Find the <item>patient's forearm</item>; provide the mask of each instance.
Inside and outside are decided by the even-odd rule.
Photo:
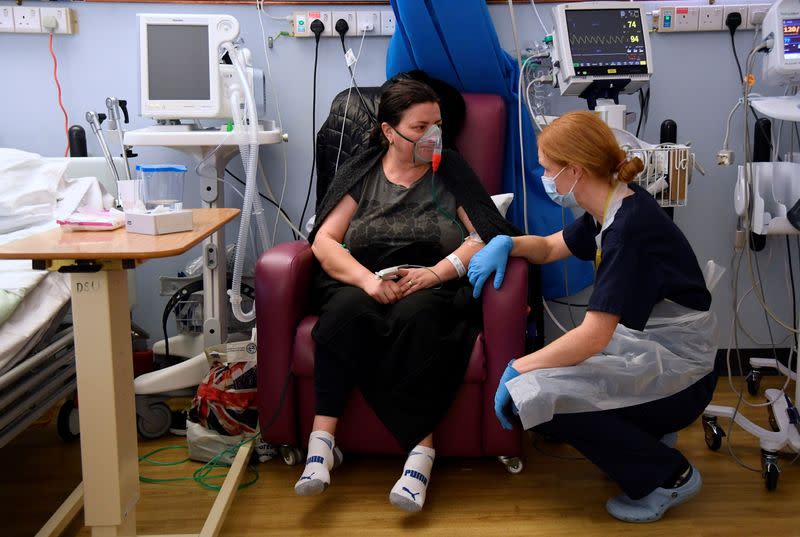
[[[465,270],[469,265],[470,260],[475,253],[482,247],[483,244],[468,240],[462,243],[453,253],[459,258]],[[440,261],[432,268],[441,279],[443,281],[455,279],[459,277],[455,267],[446,257]]]
[[[364,281],[368,278],[373,278],[375,275],[362,265],[338,242],[331,238],[318,235],[312,246],[312,251],[319,261],[322,267],[329,276],[344,283],[363,288]]]

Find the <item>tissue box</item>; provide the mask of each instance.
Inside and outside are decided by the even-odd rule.
[[[126,231],[133,233],[152,235],[159,235],[187,231],[192,231],[192,213],[189,209],[180,211],[157,213],[147,213],[125,212]]]

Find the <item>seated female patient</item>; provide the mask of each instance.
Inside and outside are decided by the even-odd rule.
[[[432,432],[445,415],[461,383],[480,324],[480,308],[471,295],[471,287],[464,275],[471,256],[496,234],[519,234],[514,227],[503,219],[475,175],[459,154],[448,150],[441,156],[433,147],[441,147],[441,115],[437,94],[428,86],[415,80],[401,80],[386,89],[381,98],[372,147],[348,161],[337,173],[320,207],[317,225],[308,238],[322,269],[316,276],[312,296],[321,317],[311,333],[316,343],[315,368],[316,410],[305,467],[294,489],[299,496],[323,493],[330,483],[330,471],[339,463],[341,454],[335,446],[335,430],[352,389],[358,387],[375,413],[409,455],[402,472],[388,496],[392,504],[405,511],[416,512],[423,508],[435,453]],[[381,279],[374,272],[398,265],[412,265],[399,271],[396,279]]]

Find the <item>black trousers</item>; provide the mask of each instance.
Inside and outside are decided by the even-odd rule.
[[[359,288],[341,285],[328,289],[320,311],[320,318],[312,333],[316,343],[315,366],[316,414],[340,418],[353,387],[358,386],[371,407],[404,449],[410,449],[431,432],[444,416],[461,384],[479,325],[470,320],[481,312],[478,303],[472,300],[468,284],[456,282],[441,289],[426,289],[412,294],[391,305],[381,305]]]
[[[684,429],[698,418],[712,399],[717,380],[717,372],[712,372],[688,388],[671,396],[654,401],[625,408],[594,412],[558,414],[550,421],[538,426],[532,430],[554,437],[573,446],[617,483],[630,498],[637,499],[644,497],[672,477],[689,463],[677,449],[667,447],[658,440],[664,435]]]

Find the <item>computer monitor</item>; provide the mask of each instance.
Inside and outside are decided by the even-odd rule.
[[[652,57],[649,37],[642,8],[629,2],[586,2],[574,4],[563,4],[554,8],[555,28],[553,36],[554,59],[559,62],[557,77],[558,85],[562,95],[580,95],[594,82],[615,85],[620,93],[633,93],[648,82],[653,72]]]
[[[162,120],[221,117],[224,110],[220,79],[220,45],[239,36],[239,25],[236,19],[227,15],[189,15],[139,14],[141,116]]]
[[[762,26],[762,36],[766,38],[772,36],[774,43],[765,58],[763,64],[763,77],[765,81],[782,85],[800,83],[800,0],[779,0],[772,5],[765,16]]]

